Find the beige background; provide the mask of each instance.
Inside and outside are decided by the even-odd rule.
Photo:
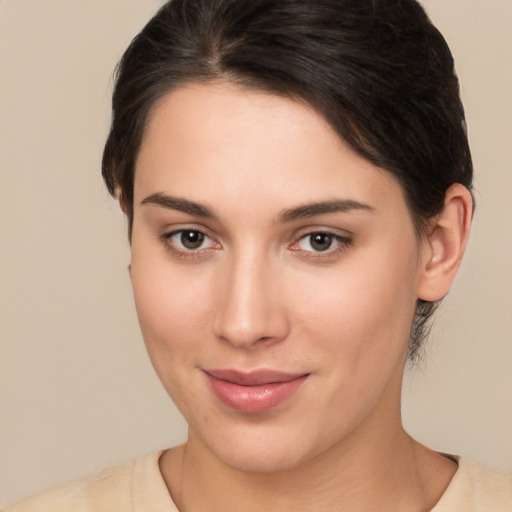
[[[67,480],[82,477],[104,466],[124,461],[181,441],[186,428],[156,379],[146,356],[136,321],[127,275],[128,249],[122,215],[102,187],[99,171],[101,151],[108,125],[112,69],[128,42],[160,4],[160,0],[0,0],[0,405],[0,505]],[[415,436],[439,450],[462,454],[512,473],[512,218],[510,205],[512,185],[512,2],[508,0],[423,0],[432,17],[445,34],[456,57],[466,106],[477,177],[477,214],[469,250],[458,280],[437,322],[423,367],[409,371],[404,396],[404,422]]]

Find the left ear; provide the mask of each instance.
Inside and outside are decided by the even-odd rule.
[[[473,197],[467,188],[460,184],[453,184],[446,192],[443,210],[433,219],[427,238],[423,242],[421,275],[419,281],[418,298],[427,301],[433,302],[441,299],[448,293],[460,265],[468,240],[473,210]]]

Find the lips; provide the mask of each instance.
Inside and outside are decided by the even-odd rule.
[[[293,374],[269,370],[259,370],[247,373],[228,369],[213,369],[204,371],[213,392],[222,403],[233,410],[240,412],[254,414],[265,412],[277,406],[295,394],[310,374]]]

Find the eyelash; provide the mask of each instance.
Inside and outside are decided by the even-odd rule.
[[[219,243],[214,241],[211,237],[202,231],[197,229],[191,229],[184,228],[163,234],[159,237],[165,248],[174,255],[180,258],[187,259],[202,257],[214,250],[216,250],[221,247]],[[306,258],[329,258],[344,252],[352,243],[351,237],[342,236],[327,230],[316,230],[303,234],[294,242],[288,248],[295,252],[302,252]],[[179,235],[182,238],[186,233],[195,235],[200,237],[204,237],[204,241],[210,240],[210,247],[193,249],[181,248],[177,248],[173,238]],[[337,244],[334,248],[330,247],[324,250],[313,250],[309,251],[300,247],[300,243],[305,240],[316,236],[330,237],[331,244]],[[183,241],[180,242],[183,247]]]
[[[191,229],[184,228],[163,234],[159,237],[165,248],[175,256],[185,259],[188,259],[201,257],[213,250],[217,250],[220,244],[216,243],[212,238],[202,231],[197,229]],[[182,248],[177,248],[173,242],[173,238],[180,234],[182,238],[185,233],[189,234],[193,233],[197,235],[203,236],[205,240],[210,240],[213,246],[212,247],[192,249]]]
[[[352,243],[352,239],[350,237],[342,236],[327,230],[319,230],[315,231],[311,231],[303,235],[289,247],[295,251],[302,251],[306,257],[313,258],[329,258],[340,254],[346,250]],[[305,240],[310,239],[309,245],[311,246],[312,240],[316,236],[330,237],[331,245],[335,243],[336,247],[330,247],[324,250],[312,250],[310,251],[300,248],[300,243]]]

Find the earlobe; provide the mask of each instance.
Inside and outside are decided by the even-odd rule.
[[[473,200],[471,194],[467,188],[460,184],[454,184],[447,190],[443,209],[433,221],[427,238],[424,242],[424,248],[422,256],[422,269],[418,292],[418,298],[427,301],[433,302],[441,299],[448,293],[459,267],[468,241],[473,210]]]

